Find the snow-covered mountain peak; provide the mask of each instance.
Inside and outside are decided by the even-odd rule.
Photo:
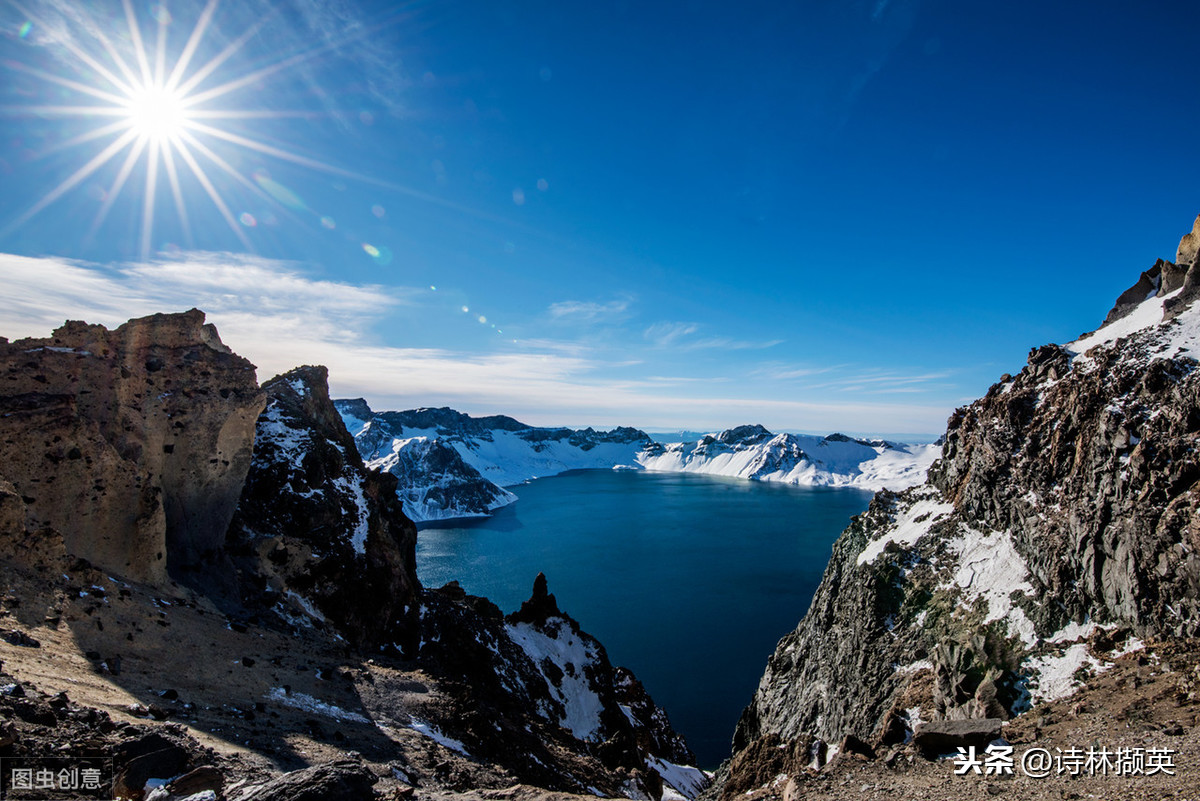
[[[715,437],[716,441],[729,445],[755,445],[770,439],[774,436],[771,432],[761,425],[754,424],[752,425],[744,425],[723,431]]]

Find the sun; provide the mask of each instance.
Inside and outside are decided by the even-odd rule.
[[[160,146],[178,138],[189,126],[189,117],[187,111],[186,96],[178,90],[159,86],[143,86],[135,89],[124,108],[130,128],[142,139],[156,142]]]
[[[0,66],[44,82],[61,104],[0,106],[0,114],[73,119],[91,127],[47,149],[45,153],[96,148],[76,170],[0,230],[2,239],[69,193],[95,181],[106,164],[121,164],[111,181],[100,193],[102,200],[83,244],[88,245],[127,186],[140,183],[141,215],[138,253],[144,258],[152,251],[158,197],[170,196],[186,246],[193,246],[193,199],[202,196],[249,252],[256,249],[228,204],[227,191],[249,192],[283,215],[291,212],[253,177],[235,167],[246,152],[345,177],[372,180],[240,132],[253,120],[314,117],[311,110],[284,111],[262,108],[255,94],[265,81],[353,41],[369,31],[358,31],[241,71],[236,56],[256,36],[270,15],[261,17],[221,49],[210,45],[207,60],[198,60],[221,0],[207,0],[181,48],[171,48],[167,30],[175,24],[164,4],[152,4],[149,19],[140,18],[132,0],[122,0],[127,36],[118,37],[114,19],[106,27],[80,5],[80,30],[57,43],[70,58],[70,68],[59,71],[40,69],[28,63],[5,61]],[[32,28],[54,29],[31,14]]]

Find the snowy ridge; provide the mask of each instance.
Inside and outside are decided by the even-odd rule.
[[[463,460],[457,450],[442,440],[425,436],[391,439],[390,452],[366,462],[369,468],[391,473],[401,479],[397,491],[406,514],[415,521],[429,521],[486,516],[495,510],[515,501],[517,496],[485,479],[476,470]]]
[[[576,469],[608,469],[619,464],[633,464],[642,449],[652,442],[647,435],[635,429],[621,428],[608,431],[532,427],[503,416],[476,418],[446,408],[374,413],[363,400],[336,400],[334,404],[368,467],[396,475],[399,483],[397,492],[409,517],[418,522],[487,516],[497,509],[518,500],[516,495],[502,488]]]
[[[1145,348],[1144,355],[1151,358],[1171,358],[1186,357],[1200,360],[1200,307],[1194,304],[1183,310],[1174,320],[1164,320],[1166,304],[1180,296],[1181,289],[1160,297],[1151,296],[1139,304],[1127,315],[1063,346],[1072,356],[1072,366],[1091,369],[1093,362],[1087,355],[1093,348],[1111,345],[1121,339],[1136,337],[1139,345]],[[1143,348],[1136,348],[1130,354],[1137,354]]]
[[[941,446],[929,444],[908,445],[876,440],[857,440],[836,433],[823,438],[814,435],[772,434],[760,426],[747,426],[704,437],[696,442],[652,446],[638,455],[637,463],[647,470],[717,475],[809,486],[849,486],[869,490],[902,490],[924,482],[928,468],[941,454]]]

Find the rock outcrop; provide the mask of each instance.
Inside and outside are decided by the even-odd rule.
[[[1103,328],[1072,343],[1034,348],[1021,374],[1003,377],[982,399],[952,414],[942,457],[930,470],[927,484],[899,494],[881,492],[837,541],[821,585],[800,627],[781,640],[738,726],[725,791],[727,797],[822,762],[818,754],[850,735],[881,744],[902,742],[922,721],[1008,717],[1036,702],[1069,693],[1080,674],[1106,669],[1106,654],[1138,646],[1138,638],[1200,634],[1200,443],[1200,310],[1188,298],[1196,268],[1193,233],[1180,246],[1181,265],[1160,261],[1121,297]]]
[[[402,512],[394,476],[367,469],[329,396],[327,370],[323,367],[300,367],[264,383],[268,403],[258,420],[255,452],[229,535],[229,548],[241,571],[246,604],[260,603],[263,597],[276,600],[276,612],[289,619],[307,623],[328,621],[357,644],[376,647],[387,643],[410,647],[415,631],[420,586],[415,571],[416,525]]]
[[[60,531],[67,551],[115,572],[143,581],[162,583],[172,574],[211,559],[221,548],[251,460],[255,422],[265,399],[255,380],[254,366],[225,347],[199,310],[154,316],[133,320],[111,331],[102,326],[70,321],[47,338],[0,342],[0,476],[11,482],[27,507],[28,527]]]
[[[473,756],[498,763],[525,782],[559,790],[628,797],[660,797],[664,784],[691,799],[709,784],[704,772],[689,766],[695,757],[630,671],[612,666],[602,644],[582,630],[577,622],[559,609],[543,575],[538,574],[531,598],[507,618],[487,599],[471,596],[454,584],[426,593],[422,605],[422,640],[418,656],[434,672],[461,687],[461,731],[455,731]]]

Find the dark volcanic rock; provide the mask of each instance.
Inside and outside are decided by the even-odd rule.
[[[231,353],[199,310],[179,314],[155,315],[131,321],[111,331],[102,326],[70,321],[47,338],[0,342],[0,473],[17,488],[28,508],[30,530],[44,526],[61,531],[67,551],[115,573],[162,584],[172,572],[204,562],[219,552],[251,459],[254,423],[264,401],[251,363]]]
[[[510,622],[535,623],[543,623],[550,617],[561,616],[554,594],[548,593],[548,583],[544,573],[539,572],[534,583],[531,598],[523,602],[519,610],[509,616]]]
[[[356,643],[374,646],[391,643],[409,645],[416,628],[417,600],[420,588],[415,572],[416,528],[401,510],[394,477],[367,469],[329,396],[325,367],[300,367],[263,384],[269,401],[258,421],[255,454],[229,535],[231,546],[250,592],[265,584],[283,596],[292,591],[308,601]],[[291,614],[307,615],[302,603]]]

